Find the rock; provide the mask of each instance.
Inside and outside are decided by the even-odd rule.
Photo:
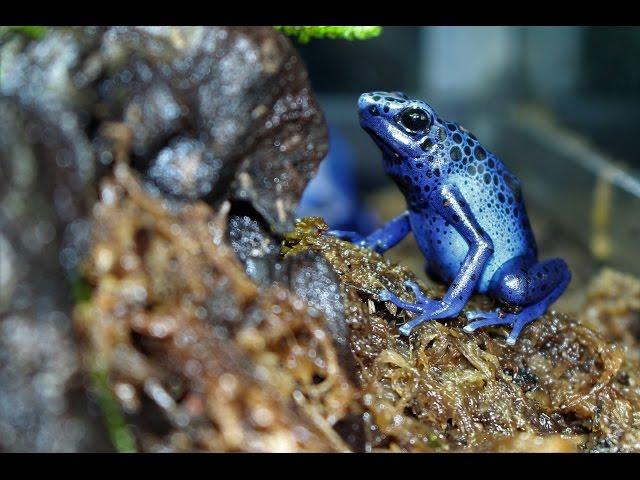
[[[14,371],[26,374],[24,390],[5,396],[6,402],[28,401],[39,424],[26,429],[25,418],[7,408],[0,409],[0,448],[45,451],[52,449],[68,451],[110,449],[96,406],[86,400],[86,383],[77,361],[54,359],[59,354],[70,360],[79,354],[68,324],[74,300],[71,287],[81,297],[89,293],[77,277],[80,264],[88,249],[92,211],[101,189],[102,201],[108,204],[122,192],[101,188],[100,179],[113,175],[115,164],[132,165],[157,204],[178,210],[201,199],[217,210],[229,199],[238,198],[249,202],[278,232],[290,228],[297,199],[326,151],[326,127],[307,81],[306,71],[290,42],[271,28],[183,27],[85,27],[52,29],[38,42],[19,35],[9,38],[0,49],[0,196],[1,254],[12,261],[4,267],[3,289],[8,287],[1,300],[1,342],[16,342],[17,328],[45,341],[57,341],[64,354],[51,347],[31,354],[42,359],[42,374],[60,378],[50,387],[66,408],[47,409],[37,390],[38,371],[28,370],[29,355],[3,356],[0,372],[8,389]],[[75,421],[83,435],[63,434],[65,421]],[[214,295],[207,308],[229,307]],[[12,431],[24,431],[19,443]],[[103,255],[98,263],[103,266],[110,261]],[[144,243],[146,233],[135,240]]]
[[[301,194],[327,150],[327,134],[324,120],[307,81],[307,74],[297,53],[288,40],[268,27],[233,28],[193,27],[137,28],[122,27],[109,29],[102,33],[103,56],[98,68],[101,72],[114,71],[96,79],[94,88],[100,95],[94,114],[103,122],[124,122],[131,144],[131,162],[165,192],[178,197],[205,198],[215,206],[225,199],[231,197],[247,200],[277,230],[283,231],[292,228],[292,215]],[[186,156],[176,148],[189,149],[196,153]]]
[[[254,219],[255,215],[245,208],[229,212],[229,236],[232,247],[247,273],[256,284],[268,286],[275,282],[286,286],[303,300],[323,314],[325,318],[343,367],[347,369],[353,381],[357,382],[356,370],[350,348],[350,331],[347,325],[344,310],[345,299],[340,288],[338,279],[328,262],[320,255],[308,252],[283,258],[280,252],[281,239],[270,233],[264,224]]]

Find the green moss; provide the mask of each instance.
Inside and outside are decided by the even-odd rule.
[[[380,35],[382,31],[382,27],[378,26],[275,26],[275,28],[286,35],[296,37],[299,42],[306,43],[311,39],[318,39],[323,38],[334,39],[357,40],[364,40],[376,37]]]
[[[44,26],[2,26],[0,29],[0,36],[4,36],[6,34],[15,33],[23,35],[37,40],[40,39],[47,33],[48,27]]]
[[[92,370],[91,377],[101,411],[102,411],[109,436],[116,450],[121,453],[135,453],[137,450],[135,440],[126,423],[119,405],[112,393],[109,383],[107,372],[102,368],[96,366]]]
[[[73,272],[70,277],[70,284],[73,297],[76,304],[87,302],[90,300],[91,295],[92,291],[91,287],[81,275],[77,272]]]

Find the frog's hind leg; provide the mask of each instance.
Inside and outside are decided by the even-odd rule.
[[[476,311],[467,313],[467,319],[475,321],[467,325],[464,329],[468,334],[479,328],[497,325],[512,325],[512,329],[506,343],[514,345],[520,333],[525,326],[540,317],[552,303],[556,301],[565,290],[571,279],[571,274],[565,262],[560,259],[553,259],[538,263],[519,258],[509,262],[496,272],[490,288],[490,294],[498,300],[511,305],[524,307],[519,313],[505,314],[499,311],[489,312]]]

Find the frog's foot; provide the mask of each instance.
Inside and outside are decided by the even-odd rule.
[[[426,297],[423,293],[419,285],[415,282],[411,280],[408,280],[403,283],[407,287],[412,291],[417,302],[424,303],[434,302],[434,301]]]
[[[530,323],[534,321],[544,313],[547,306],[547,302],[539,302],[539,303],[526,307],[520,313],[503,313],[498,310],[491,312],[473,311],[467,312],[466,317],[470,320],[476,320],[464,327],[465,333],[471,333],[480,328],[503,325],[511,325],[512,329],[506,341],[510,345],[514,345],[523,328]]]
[[[459,312],[461,308],[454,305],[451,305],[441,300],[431,300],[427,299],[429,303],[419,303],[421,312],[414,318],[407,322],[399,328],[400,333],[408,337],[413,329],[413,328],[427,321],[446,318],[455,317]]]
[[[407,287],[413,292],[415,299],[415,303],[406,302],[402,300],[395,294],[388,290],[384,290],[379,293],[378,296],[381,301],[389,301],[398,307],[411,312],[421,314],[425,312],[425,308],[430,308],[441,305],[441,301],[430,299],[424,295],[417,283],[410,280],[408,280],[403,283]]]
[[[416,299],[415,303],[406,302],[389,290],[384,290],[379,293],[378,296],[381,301],[390,302],[398,307],[413,313],[421,314],[424,313],[425,307],[432,306],[432,304],[439,304],[440,302],[426,298],[421,291],[419,286],[413,282],[408,281],[404,284],[412,290]]]
[[[382,301],[389,301],[398,307],[418,315],[399,328],[401,334],[408,336],[413,328],[424,322],[431,320],[451,317],[455,316],[459,313],[461,306],[448,304],[442,300],[434,300],[426,297],[417,284],[412,281],[406,281],[404,285],[413,291],[415,298],[415,303],[405,302],[391,292],[387,290],[380,292],[379,297]]]
[[[421,314],[399,327],[399,332],[405,336],[409,336],[413,328],[426,321],[431,320],[426,314]]]
[[[487,312],[478,310],[479,311],[472,311],[466,312],[466,318],[469,320],[476,320],[466,325],[463,330],[467,333],[471,333],[480,328],[489,326],[508,325],[512,323],[512,321],[509,317],[509,315],[503,315],[499,309],[494,310],[496,311]]]
[[[398,307],[411,312],[416,313],[422,313],[422,310],[419,304],[413,304],[402,300],[389,290],[384,290],[379,292],[378,296],[381,301],[388,302],[392,303]]]
[[[487,311],[478,310],[465,312],[465,317],[466,315],[467,320],[473,320],[480,319],[488,321],[494,319],[502,318],[503,316],[500,309],[495,309],[497,310],[487,312]],[[468,331],[472,331],[481,327],[477,327]],[[477,321],[473,323],[478,323]]]

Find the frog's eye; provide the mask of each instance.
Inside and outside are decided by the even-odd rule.
[[[421,109],[417,108],[410,108],[401,113],[399,118],[399,122],[408,130],[415,132],[424,130],[429,127],[430,123],[430,118],[427,112]]]

